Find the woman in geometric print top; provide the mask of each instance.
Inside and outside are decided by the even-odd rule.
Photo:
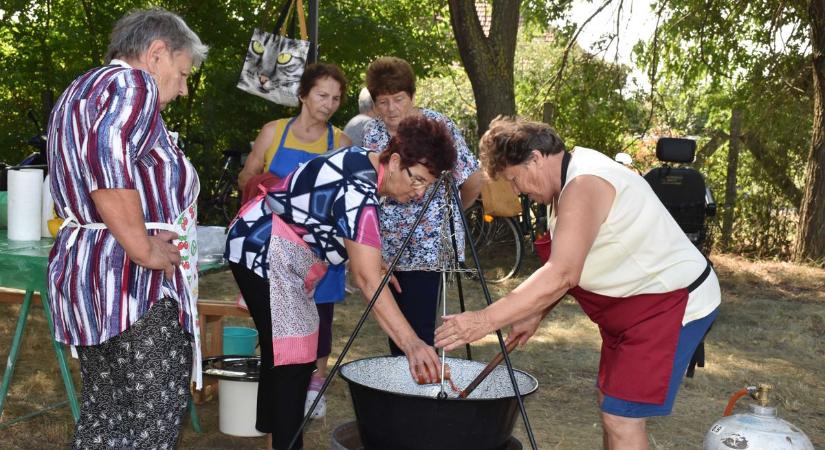
[[[455,161],[455,153],[449,133],[441,123],[422,117],[414,117],[403,121],[387,150],[380,154],[357,147],[346,147],[313,159],[243,206],[228,234],[226,256],[259,332],[262,364],[258,394],[257,430],[271,434],[274,448],[286,448],[302,419],[307,388],[315,360],[318,330],[318,316],[312,297],[313,288],[329,264],[340,264],[349,260],[354,281],[368,301],[381,282],[381,242],[377,210],[383,198],[392,198],[399,202],[407,202],[420,197],[442,171],[450,169]],[[389,290],[384,288],[374,307],[375,316],[383,330],[406,352],[412,377],[434,381],[441,369],[433,348],[420,339],[401,313]]]
[[[90,70],[72,82],[58,100],[49,120],[48,155],[52,193],[58,213],[66,220],[57,235],[49,260],[48,275],[55,339],[77,348],[83,384],[80,418],[75,427],[74,448],[137,448],[174,447],[189,397],[190,371],[198,360],[196,294],[194,234],[189,234],[194,224],[199,183],[195,169],[171,139],[159,112],[178,96],[187,94],[187,76],[206,56],[207,48],[179,16],[159,8],[132,12],[117,21],[107,53],[108,65]]]
[[[300,78],[298,89],[298,97],[300,101],[300,112],[296,117],[274,120],[264,125],[254,142],[252,149],[238,178],[244,202],[258,193],[257,185],[268,184],[289,174],[302,164],[319,155],[335,149],[352,145],[351,140],[340,130],[328,122],[339,108],[346,90],[347,81],[345,75],[337,65],[325,63],[314,63],[306,66]],[[326,374],[327,362],[332,346],[332,326],[335,303],[342,301],[346,297],[344,266],[337,266],[328,271],[314,297],[320,320],[317,368],[310,387],[322,385]],[[322,417],[325,412],[325,399],[322,398],[312,417]],[[314,400],[314,393],[309,393],[308,405]]]

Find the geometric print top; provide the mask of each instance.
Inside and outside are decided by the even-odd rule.
[[[446,191],[443,186],[434,198],[418,226],[413,231],[412,227],[426,200],[433,190],[431,185],[420,200],[414,199],[406,203],[400,203],[388,198],[380,208],[380,218],[383,259],[388,262],[392,260],[401,248],[403,242],[412,229],[412,235],[409,245],[402,254],[395,270],[406,271],[437,267],[439,260],[441,226],[445,215],[443,211],[446,205]],[[457,153],[456,164],[452,171],[455,184],[459,186],[474,173],[479,170],[479,162],[469,149],[460,131],[453,121],[444,115],[432,110],[420,108],[422,115],[445,125],[450,133]],[[366,124],[364,131],[364,147],[376,151],[384,151],[388,145],[390,136],[385,124],[381,119],[376,118]],[[464,236],[460,208],[453,208],[453,216],[459,260],[464,260]]]
[[[67,218],[67,209],[80,224],[103,223],[90,195],[96,189],[134,189],[140,198],[144,222],[172,223],[196,198],[200,183],[195,169],[169,135],[160,114],[157,83],[149,73],[132,68],[122,61],[113,60],[111,64],[90,70],[72,82],[58,100],[51,114],[48,129],[48,160],[52,194],[58,215]],[[58,232],[48,263],[49,299],[52,309],[55,340],[70,345],[98,345],[123,332],[144,315],[158,299],[169,296],[179,304],[181,326],[191,334],[193,327],[186,282],[180,271],[175,271],[173,280],[166,280],[162,271],[149,269],[132,262],[122,247],[107,229],[67,228]],[[76,241],[67,250],[67,245],[74,230],[78,230]]]
[[[307,162],[269,189],[265,196],[260,195],[243,206],[237,218],[229,228],[225,256],[229,261],[241,264],[263,278],[268,278],[269,271],[267,258],[272,226],[271,214],[276,214],[302,238],[319,258],[331,264],[341,264],[349,258],[344,245],[346,239],[377,248],[381,245],[378,217],[377,173],[368,157],[369,151],[359,147],[345,147],[317,157]]]

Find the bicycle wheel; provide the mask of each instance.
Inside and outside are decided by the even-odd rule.
[[[233,220],[240,207],[240,194],[236,186],[230,183],[225,184],[221,189],[216,199],[216,205],[220,212],[222,218],[227,225]]]
[[[484,273],[485,280],[490,283],[499,283],[508,279],[517,273],[522,262],[523,254],[523,242],[515,220],[508,217],[495,217],[489,222],[485,220],[482,205],[476,204],[465,212],[469,228],[467,235],[466,263],[468,267],[475,268],[469,246],[470,238],[475,246],[481,268]]]

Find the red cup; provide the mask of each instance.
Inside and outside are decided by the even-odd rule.
[[[538,238],[534,241],[534,248],[537,255],[542,263],[546,263],[549,259],[551,252],[551,239],[549,233],[547,233],[542,236]]]

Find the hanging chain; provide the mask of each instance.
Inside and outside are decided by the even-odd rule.
[[[464,235],[459,235],[458,231],[451,233],[449,220],[455,220],[455,211],[451,191],[445,188],[444,193],[445,199],[444,206],[439,207],[439,215],[447,220],[442,220],[437,241],[438,249],[438,254],[436,260],[435,265],[426,265],[422,266],[416,265],[398,265],[395,270],[404,271],[415,271],[434,272],[478,274],[475,268],[464,267],[456,263],[457,259],[452,244],[454,238],[457,242],[464,239]],[[458,230],[461,226],[460,224],[453,229]]]

